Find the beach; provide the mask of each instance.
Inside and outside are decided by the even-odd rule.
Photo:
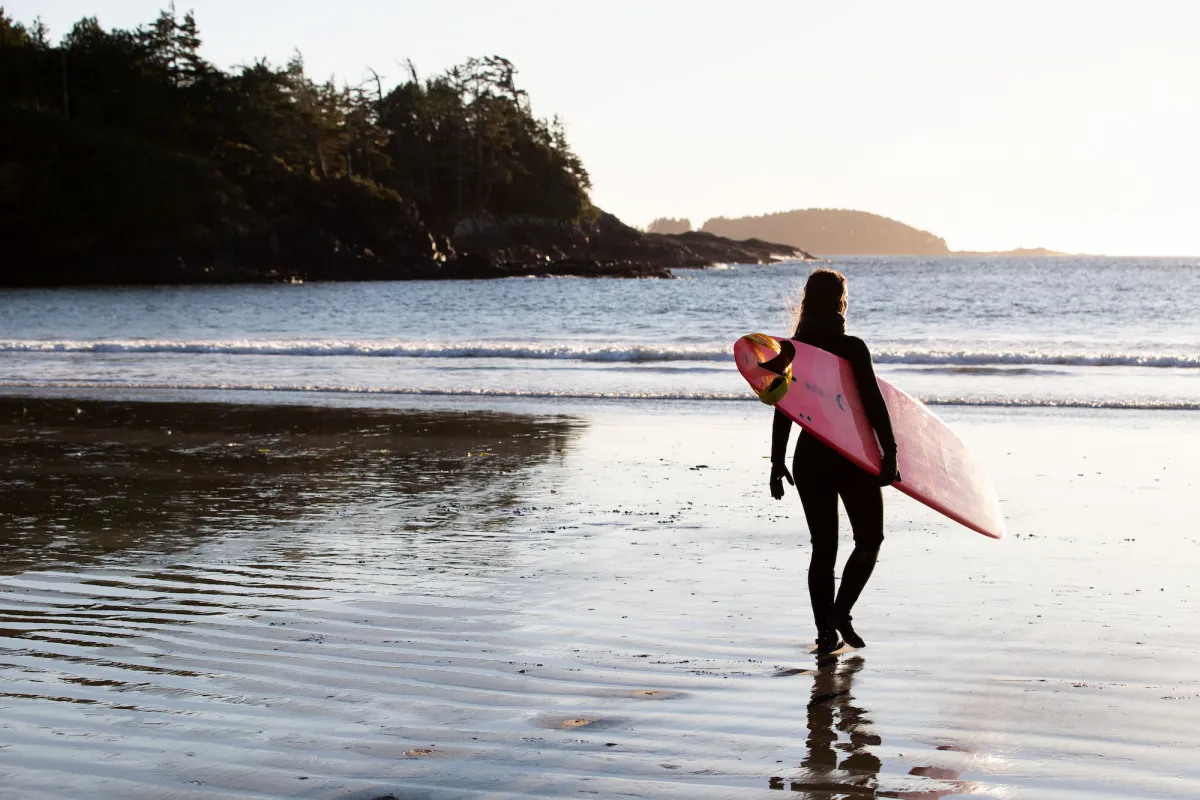
[[[1196,103],[1200,56],[1184,2],[1107,14],[1063,4],[867,3],[650,4],[342,3],[336,9],[246,2],[138,11],[131,2],[0,7],[0,528],[0,800],[514,800],[518,798],[1172,800],[1200,799],[1200,256]],[[761,43],[777,30],[801,47]]]
[[[1010,533],[1001,542],[979,537],[889,489],[882,559],[854,617],[869,646],[816,659],[805,585],[807,536],[796,497],[773,503],[766,490],[769,412],[757,403],[573,403],[477,399],[438,409],[406,399],[356,398],[350,405],[25,398],[3,400],[5,559],[0,578],[0,781],[20,798],[394,797],[773,797],[778,790],[804,797],[1193,797],[1200,783],[1194,591],[1200,559],[1196,417],[1189,411],[945,406],[937,410],[990,466]]]

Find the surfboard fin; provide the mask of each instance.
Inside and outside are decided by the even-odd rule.
[[[765,362],[760,362],[759,366],[778,375],[782,376],[787,367],[791,364],[795,357],[796,353],[795,347],[790,340],[783,339],[779,341],[780,349],[780,353],[771,359]]]

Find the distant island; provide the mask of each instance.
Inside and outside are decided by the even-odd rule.
[[[758,238],[790,244],[820,255],[945,255],[950,253],[945,240],[930,233],[882,216],[862,211],[830,209],[802,209],[752,217],[732,218],[716,217],[705,222],[700,230],[733,239]]]
[[[358,87],[311,80],[299,55],[280,67],[261,60],[227,73],[200,57],[200,31],[192,14],[177,15],[173,6],[136,30],[104,30],[93,16],[79,21],[54,45],[40,20],[26,26],[0,13],[0,266],[0,286],[324,280],[394,280],[548,275],[672,277],[671,269],[805,257],[798,248],[742,235],[737,242],[709,233],[656,234],[638,231],[591,204],[589,176],[558,121],[535,117],[512,63],[498,56],[481,57],[423,79],[410,62],[403,81],[388,89],[379,75]]]
[[[832,209],[803,209],[758,216],[735,218],[715,217],[704,222],[700,230],[734,240],[756,238],[780,242],[825,256],[838,255],[934,255],[1028,257],[1063,256],[1068,254],[1041,248],[1018,248],[1013,250],[988,252],[950,250],[944,239],[889,218],[863,211]],[[661,217],[652,221],[646,228],[648,233],[679,235],[692,230],[692,222],[686,218]]]

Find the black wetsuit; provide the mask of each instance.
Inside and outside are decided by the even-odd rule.
[[[815,622],[819,630],[827,630],[831,619],[847,618],[871,575],[883,540],[883,511],[882,494],[876,478],[823,444],[806,431],[802,431],[794,455],[792,473],[801,499],[811,536],[812,550],[808,581]],[[868,349],[862,339],[844,334],[844,320],[837,316],[800,325],[794,338],[839,356],[850,362],[864,410],[875,431],[884,455],[895,455],[896,445],[887,408],[877,384]],[[840,588],[835,597],[834,572],[838,543],[837,499],[840,494],[851,524],[855,547],[846,564]],[[784,464],[792,421],[776,409],[773,426],[772,463]]]

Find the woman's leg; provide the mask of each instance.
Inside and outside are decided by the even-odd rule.
[[[802,433],[793,464],[793,476],[803,507],[810,534],[812,548],[808,579],[810,598],[818,632],[828,631],[835,598],[834,573],[838,543],[837,490],[828,480],[829,472],[820,451],[824,446]]]
[[[838,620],[848,619],[855,604],[873,572],[883,540],[883,509],[882,492],[870,474],[851,466],[853,473],[840,483],[839,490],[852,528],[855,546],[845,566],[840,587],[833,607],[834,617]]]

